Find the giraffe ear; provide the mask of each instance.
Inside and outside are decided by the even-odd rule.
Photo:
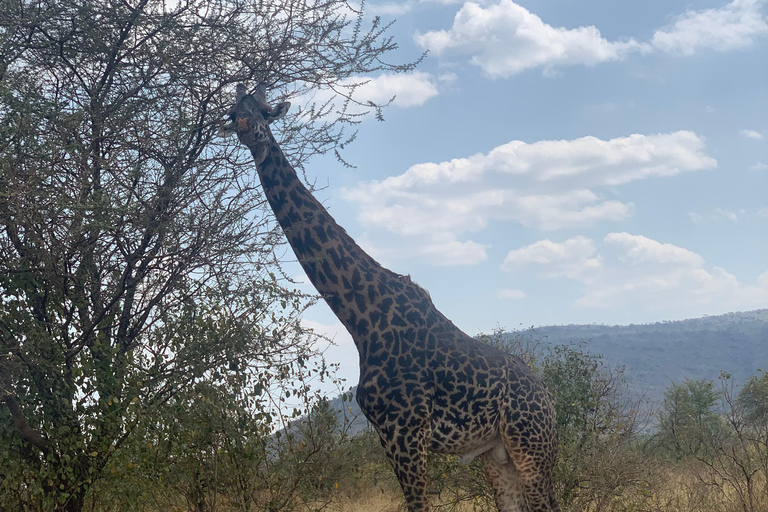
[[[241,83],[236,85],[236,104],[240,102],[242,98],[246,95],[246,89],[244,84]]]
[[[254,96],[261,100],[264,103],[266,103],[266,98],[267,86],[266,82],[261,81],[257,85],[255,93],[254,91]]]
[[[288,111],[290,107],[291,103],[289,102],[282,102],[272,108],[267,117],[268,122],[272,122],[283,117]]]

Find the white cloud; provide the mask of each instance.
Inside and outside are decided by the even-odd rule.
[[[768,207],[762,207],[757,213],[758,216],[768,218]]]
[[[524,291],[517,289],[502,289],[497,291],[497,298],[505,300],[520,300],[524,299],[528,296]]]
[[[443,5],[446,5],[462,3],[466,0],[420,0],[420,3],[435,3]]]
[[[743,284],[734,276],[718,266],[708,266],[702,256],[684,248],[645,237],[621,232],[606,235],[599,246],[590,239],[583,237],[575,237],[560,243],[544,240],[509,252],[502,268],[507,272],[532,271],[544,278],[566,278],[582,283],[582,294],[573,304],[578,307],[604,309],[635,308],[649,312],[668,311],[707,306],[720,310],[748,309],[763,306],[768,300],[768,271],[757,279],[755,284]]]
[[[502,265],[502,269],[510,271],[532,265],[547,267],[546,277],[565,277],[576,279],[592,269],[600,267],[600,259],[592,256],[596,253],[596,247],[592,240],[582,236],[578,236],[561,243],[556,243],[546,239],[516,250],[509,251]]]
[[[688,212],[688,216],[691,221],[696,224],[700,224],[706,219],[716,221],[726,220],[733,223],[737,223],[746,216],[749,215],[746,209],[739,209],[736,211],[723,209],[723,208],[718,207],[706,216],[696,212]]]
[[[515,140],[491,150],[487,155],[479,154],[436,164],[428,163],[414,165],[402,175],[388,178],[382,182],[374,182],[377,190],[385,192],[424,186],[477,182],[486,173],[493,172],[522,181],[535,188],[584,188],[594,186],[614,186],[653,176],[671,176],[683,172],[716,167],[716,161],[705,153],[704,139],[690,131],[679,131],[674,133],[647,135],[638,134],[607,140],[590,136],[569,140],[547,140],[531,143]]]
[[[608,41],[595,26],[582,26],[575,28],[555,27],[546,23],[538,16],[510,0],[500,0],[496,4],[484,6],[474,2],[466,2],[457,13],[450,29],[416,33],[414,37],[417,44],[439,56],[471,55],[470,62],[478,66],[490,77],[507,77],[533,67],[544,67],[545,76],[554,77],[562,74],[557,68],[570,65],[583,65],[590,66],[605,62],[621,60],[632,52],[650,53],[655,51],[689,55],[701,49],[712,49],[723,52],[749,46],[768,33],[768,23],[761,12],[765,0],[735,0],[720,8],[695,11],[690,10],[679,16],[669,26],[656,30],[649,42],[639,42],[632,38]],[[453,3],[449,0],[441,0],[441,3]]]
[[[768,170],[768,164],[766,164],[762,162],[758,162],[748,168],[749,171],[756,172],[764,171]]]
[[[405,2],[393,2],[371,3],[366,3],[365,8],[365,13],[373,15],[396,16],[405,14],[411,11],[413,7],[413,3],[409,1]]]
[[[664,265],[671,265],[680,264],[697,267],[703,266],[705,260],[700,256],[688,250],[669,243],[661,243],[646,237],[637,235],[631,235],[625,232],[619,233],[609,233],[602,241],[606,244],[611,244],[621,248],[621,253],[616,257],[619,261],[629,266],[639,265],[649,263],[658,263]]]
[[[406,74],[382,74],[376,77],[355,76],[341,81],[337,89],[342,93],[346,95],[352,94],[353,99],[359,103],[366,104],[369,100],[380,105],[395,97],[393,105],[398,107],[405,108],[420,106],[430,99],[439,94],[437,81],[430,73],[416,71]],[[311,103],[321,105],[330,100],[337,108],[341,108],[346,98],[329,89],[314,92],[311,97],[300,98],[297,102],[306,104]],[[347,108],[347,113],[353,114],[365,111],[369,109],[350,103]]]
[[[746,138],[760,140],[764,139],[764,135],[761,133],[755,130],[747,129],[745,129],[740,131],[740,135]]]
[[[751,45],[760,37],[768,34],[768,24],[761,12],[765,0],[735,0],[723,7],[696,11],[688,11],[678,17],[669,27],[657,30],[652,37],[651,43],[654,48],[665,52],[689,55],[700,49],[712,49],[722,52],[745,47]]]
[[[543,22],[539,17],[510,0],[501,0],[498,4],[485,7],[473,2],[466,2],[456,15],[451,29],[434,31],[414,35],[418,44],[440,56],[448,54],[472,54],[471,63],[480,66],[490,77],[506,77],[532,67],[562,65],[594,65],[602,62],[621,59],[628,51],[637,49],[641,46],[633,40],[623,41],[609,41],[602,37],[599,30],[593,26],[585,26],[572,29],[554,27]]]
[[[424,72],[417,71],[407,74],[383,74],[375,78],[370,79],[356,90],[356,94],[362,101],[369,100],[376,102],[384,102],[395,96],[394,105],[405,108],[415,106],[420,106],[433,97],[438,95],[438,90],[431,75]]]
[[[739,220],[738,213],[720,208],[716,208],[715,213],[716,217],[720,218],[724,218],[736,224]]]
[[[486,250],[489,246],[480,244],[473,241],[460,242],[449,236],[441,236],[437,235],[427,239],[425,243],[418,248],[419,255],[424,256],[426,260],[436,265],[471,265],[487,259]]]
[[[513,140],[486,153],[438,163],[425,163],[414,165],[402,174],[379,181],[371,181],[343,191],[345,198],[360,205],[359,221],[369,229],[378,229],[411,240],[402,255],[423,254],[434,263],[451,264],[470,264],[484,260],[486,246],[463,238],[468,234],[482,230],[492,221],[514,222],[543,230],[588,226],[605,221],[619,221],[628,217],[633,209],[633,204],[608,197],[617,186],[636,180],[657,176],[667,176],[716,167],[716,161],[706,154],[704,140],[693,132],[682,131],[667,134],[643,135],[636,134],[609,140],[587,137],[577,139],[528,143]]]

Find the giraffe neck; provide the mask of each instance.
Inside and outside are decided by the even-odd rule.
[[[357,245],[354,241],[304,185],[276,142],[272,139],[265,158],[257,169],[266,197],[296,256],[312,283],[353,337],[361,353],[364,348],[360,344],[361,317],[368,307],[370,292],[366,283],[391,281],[404,278],[384,268]]]

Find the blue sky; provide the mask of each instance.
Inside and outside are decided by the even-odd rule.
[[[599,0],[573,2],[489,0],[478,4],[443,1],[367,2],[368,13],[397,20],[392,32],[400,46],[396,56],[408,61],[428,49],[423,65],[407,76],[376,76],[358,90],[358,98],[381,100],[397,95],[382,124],[371,118],[361,124],[358,140],[346,150],[345,157],[357,167],[349,170],[329,158],[309,162],[306,173],[328,187],[317,194],[340,224],[384,266],[408,275],[428,290],[438,308],[469,334],[491,331],[497,325],[509,328],[576,323],[628,324],[672,320],[768,307],[768,5],[761,0],[620,2]],[[309,310],[305,322],[337,340],[327,359],[341,363],[350,382],[356,379],[356,352],[325,304]]]

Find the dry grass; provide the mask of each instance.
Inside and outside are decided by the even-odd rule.
[[[380,488],[372,488],[369,492],[354,499],[346,498],[340,499],[335,505],[334,512],[399,512],[403,504],[402,496]]]
[[[730,486],[721,480],[712,479],[705,482],[696,476],[694,463],[686,463],[677,468],[667,470],[660,472],[659,479],[653,487],[648,489],[643,511],[654,512],[744,512],[750,510],[762,512],[768,512],[768,495],[764,492],[756,491],[751,510],[748,505],[741,501],[737,492]],[[764,486],[764,482],[754,482]]]
[[[396,492],[382,488],[372,488],[370,492],[354,498],[347,497],[334,500],[333,504],[324,510],[331,512],[405,512],[406,510],[402,494],[398,491]],[[463,502],[457,506],[448,508],[453,512],[478,512],[485,509],[467,502]],[[437,496],[431,496],[432,510],[446,510],[442,507],[449,505],[447,502],[441,502]]]
[[[643,492],[636,493],[631,499],[627,496],[619,497],[609,506],[602,511],[607,512],[626,512],[630,510],[640,512],[740,512],[744,510],[739,506],[737,498],[731,490],[727,489],[723,492],[715,486],[704,484],[691,473],[690,468],[680,467],[662,472],[657,482]],[[338,499],[327,509],[331,512],[405,512],[402,494],[379,486],[352,498],[347,497]],[[476,508],[470,503],[465,503],[456,508],[456,512],[472,512],[480,509]],[[754,510],[768,512],[768,503],[759,503]],[[434,503],[437,497],[433,495],[433,503],[439,511],[439,503]]]
[[[405,512],[406,510],[402,493],[385,487],[372,487],[369,492],[363,492],[354,497],[338,497],[330,504],[322,510],[330,512]],[[471,503],[464,502],[455,507],[450,507],[450,511],[461,512],[478,512],[485,509],[479,508]],[[440,502],[438,497],[433,495],[431,498],[433,510],[445,510],[441,505],[446,506],[447,502]]]

